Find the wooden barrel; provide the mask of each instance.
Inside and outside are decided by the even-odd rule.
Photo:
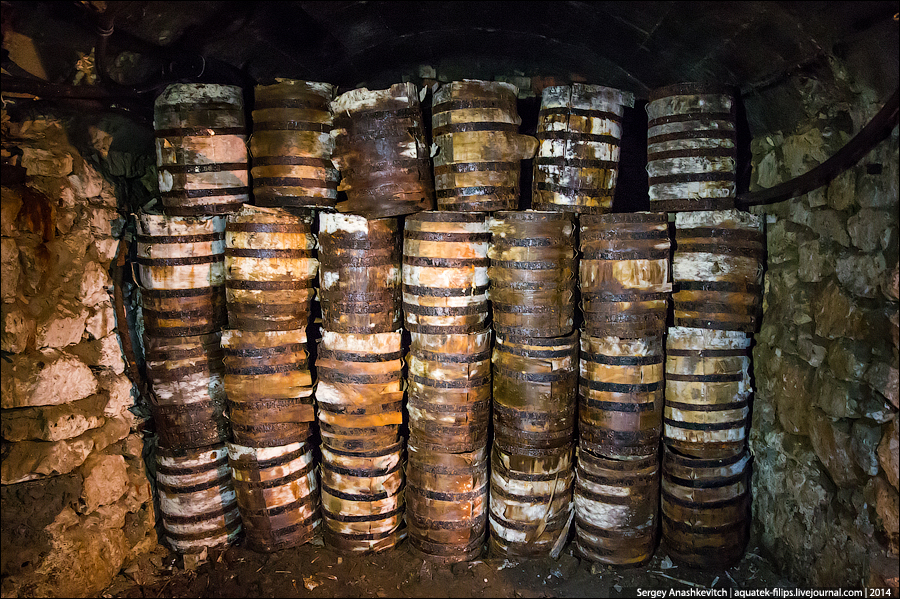
[[[491,236],[485,215],[447,212],[422,212],[406,218],[405,224],[402,267],[404,326],[408,331],[429,334],[459,334],[481,332],[488,324],[490,315],[487,294],[489,284],[487,251]]]
[[[684,456],[664,446],[662,461],[661,505],[662,537],[668,553],[674,561],[693,567],[726,569],[741,559],[749,538],[751,511],[750,483],[752,459],[748,448],[729,458],[715,459],[700,459]]]
[[[306,440],[311,433],[315,417],[313,386],[306,348],[306,333],[303,329],[291,331],[246,331],[231,329],[223,331],[221,343],[224,350],[225,377],[224,382],[228,402],[230,422],[236,444],[257,447],[283,446]]]
[[[494,442],[491,455],[490,510],[489,514],[490,536],[489,546],[493,553],[515,557],[548,557],[556,544],[564,543],[569,531],[573,509],[573,489],[574,477],[573,443],[558,449],[555,453],[538,457],[505,452]]]
[[[671,291],[668,227],[665,215],[642,212],[600,215],[588,215],[581,217],[581,258],[579,264],[579,277],[586,333],[596,336],[615,336],[623,338],[637,338],[664,333],[668,298]]]
[[[400,254],[401,248],[398,219],[378,219],[368,220],[361,216],[327,213],[322,213],[319,220],[320,300],[322,312],[322,325],[325,330],[337,333],[361,333],[366,334],[395,332],[402,327]]]
[[[577,454],[576,478],[574,494],[575,510],[575,549],[582,556],[590,561],[617,566],[642,566],[650,560],[656,547],[660,480],[658,453],[633,460],[617,460],[596,455],[579,447]]]
[[[169,85],[155,101],[154,112],[158,178],[164,212],[171,216],[180,216],[226,214],[240,209],[243,203],[248,202],[250,195],[248,153],[246,144],[247,134],[241,88],[236,86],[205,84],[178,84]]]
[[[282,209],[245,206],[240,212],[228,218],[225,241],[226,292],[230,327],[246,330],[294,330],[307,327],[315,290],[318,261],[315,256],[316,240],[308,220],[291,214]]]
[[[410,442],[420,449],[453,452],[470,452],[487,445],[491,405],[491,332],[489,328],[477,333],[437,335],[411,333],[410,351],[408,357],[408,403]]]
[[[224,217],[173,217],[140,213],[137,218],[136,257],[133,274],[136,282],[141,287],[141,302],[144,325],[148,335],[172,337],[199,335],[219,331],[226,322],[224,253],[226,221]]]
[[[253,134],[250,139],[250,151],[252,158],[253,193],[256,205],[271,207],[308,207],[327,208],[335,205],[340,174],[331,161],[334,145],[331,133],[333,121],[330,104],[335,94],[335,88],[332,84],[299,80],[282,79],[273,85],[256,85],[253,115]]]
[[[543,90],[536,135],[540,143],[534,162],[532,207],[539,210],[558,210],[597,214],[610,212],[617,180],[624,109],[634,106],[634,96],[630,93],[606,87],[574,83],[570,86],[552,86]]]
[[[666,384],[663,438],[666,444],[687,455],[704,458],[728,457],[744,450],[751,419],[750,402],[752,389],[749,371],[752,338],[743,332],[671,327],[668,334],[666,352]]]
[[[555,454],[572,443],[575,434],[578,370],[578,331],[564,337],[548,339],[498,334],[493,351],[493,408],[494,442],[504,452],[525,455]]]
[[[540,337],[558,337],[570,334],[574,326],[575,299],[577,275],[573,234],[574,226],[572,215],[559,212],[501,211],[488,221],[492,235],[488,253],[491,263],[489,273],[493,328],[499,333]]]
[[[163,524],[163,537],[169,546],[179,553],[196,553],[205,548],[232,544],[241,533],[242,524],[224,443],[215,446],[199,449],[181,450],[158,448],[156,458],[156,478]]]
[[[321,523],[319,489],[315,470],[314,449],[310,444],[301,442],[281,446],[257,448],[227,443],[228,457],[237,501],[244,525],[248,546],[255,551],[269,552],[300,545],[312,539]]]
[[[646,109],[648,117],[648,157],[649,193],[651,208],[656,211],[679,212],[697,210],[725,210],[733,207],[736,190],[736,119],[735,104],[731,91],[722,86],[696,83],[682,83],[652,90]]]
[[[410,444],[408,448],[406,515],[410,544],[417,553],[426,559],[442,563],[469,561],[480,555],[486,539],[489,483],[486,445],[473,452],[447,453],[422,449]]]
[[[322,507],[324,522],[324,538],[326,543],[338,552],[353,554],[376,553],[393,547],[407,536],[403,522],[405,506],[403,491],[405,462],[402,441],[383,449],[362,453],[353,453],[322,447],[321,475],[322,479]]]
[[[766,246],[762,217],[735,210],[682,213],[676,215],[676,245],[672,267],[675,290],[673,296],[675,326],[755,332],[760,319],[763,276]]]
[[[581,337],[579,392],[579,441],[582,447],[597,455],[615,459],[635,459],[658,453],[662,429],[662,417],[664,398],[664,347],[661,335],[636,339],[623,339],[615,337],[593,337],[583,333]]]
[[[347,334],[322,331],[322,338],[319,344],[316,365],[319,380],[315,392],[318,409],[318,416],[323,444],[333,449],[347,451],[368,451],[393,445],[398,441],[399,426],[403,419],[403,397],[401,333]]]
[[[346,192],[348,198],[335,205],[339,211],[357,214],[374,219],[413,213],[423,210],[431,210],[434,205],[434,187],[431,166],[430,150],[426,141],[418,92],[414,83],[400,83],[385,90],[371,91],[365,88],[352,90],[337,97],[331,104],[335,117],[332,135],[336,140],[332,162],[341,170],[342,180],[337,190]]]
[[[188,449],[220,444],[229,438],[229,425],[224,414],[226,402],[226,391],[223,385],[224,366],[219,332],[205,335],[181,337],[153,337],[145,334],[144,341],[147,374],[152,390],[152,410],[160,446],[175,449]]]
[[[510,83],[473,80],[463,80],[446,83],[434,93],[432,109],[433,140],[438,149],[434,159],[435,187],[439,210],[475,212],[488,212],[498,210],[514,210],[518,208],[521,160],[532,158],[537,150],[537,139],[517,133],[521,120],[517,112],[518,89]]]

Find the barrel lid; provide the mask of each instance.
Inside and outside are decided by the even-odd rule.
[[[191,104],[222,103],[234,105],[236,109],[242,109],[243,103],[243,97],[242,88],[238,86],[195,83],[178,83],[169,85],[155,101],[155,107],[182,104]]]
[[[715,94],[733,96],[735,91],[733,87],[719,84],[700,82],[689,82],[687,83],[680,83],[654,89],[649,93],[649,101],[655,101],[669,96],[686,95],[694,95]]]

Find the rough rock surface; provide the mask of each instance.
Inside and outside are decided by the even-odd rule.
[[[2,360],[2,398],[0,404],[4,409],[29,406],[56,405],[79,400],[95,393],[98,388],[97,380],[89,367],[76,357],[63,351],[49,349],[34,353],[18,354],[12,358],[12,363]]]

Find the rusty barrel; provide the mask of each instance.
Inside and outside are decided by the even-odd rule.
[[[233,328],[248,330],[292,330],[306,327],[309,319],[319,261],[315,257],[316,239],[312,232],[309,219],[292,215],[282,209],[246,206],[239,212],[228,217],[225,240],[226,292],[229,324]]]
[[[435,187],[439,210],[474,212],[489,212],[499,210],[514,210],[518,208],[521,161],[533,157],[538,147],[535,138],[517,133],[521,120],[517,112],[518,89],[513,84],[492,81],[462,80],[445,84],[435,91],[432,106],[432,135],[438,150],[434,160]]]
[[[178,84],[169,85],[156,99],[154,107],[154,122],[158,179],[164,212],[168,215],[179,216],[226,214],[240,209],[243,203],[248,202],[250,193],[247,137],[242,90],[239,86],[204,84]]]
[[[403,490],[405,461],[403,442],[401,441],[383,449],[360,453],[342,451],[323,446],[321,468],[322,491],[321,495],[325,542],[338,552],[349,554],[363,554],[376,553],[393,547],[407,536],[403,522],[405,507]]]
[[[330,105],[335,116],[332,133],[335,143],[332,161],[340,170],[343,178],[337,190],[346,192],[347,199],[336,204],[337,210],[376,219],[413,213],[434,208],[434,187],[431,166],[430,149],[427,145],[418,91],[414,83],[401,83],[384,90],[371,91],[365,88],[351,90],[337,97]]]
[[[632,460],[620,460],[601,457],[579,446],[577,454],[576,479],[574,492],[575,512],[575,550],[582,556],[590,561],[616,566],[642,566],[650,560],[656,547],[660,482],[658,453]]]
[[[750,402],[752,391],[750,375],[751,337],[743,332],[671,327],[667,336],[665,377],[666,381],[663,436],[665,443],[683,454],[704,458],[725,457],[739,453],[744,449],[751,420]]]
[[[156,458],[156,480],[163,526],[163,537],[169,546],[179,553],[198,553],[205,547],[213,547],[232,544],[241,533],[242,524],[231,476],[226,448],[222,443],[211,447],[185,450],[158,448]]]
[[[557,454],[562,447],[569,446],[574,440],[578,381],[578,330],[567,336],[550,339],[497,334],[492,356],[493,370],[493,408],[494,442],[504,452],[529,455]]]
[[[766,244],[763,228],[762,217],[737,210],[678,213],[676,217],[675,248],[672,267],[675,291],[672,297],[674,306],[674,322],[676,326],[755,332],[760,320],[763,276]]]
[[[662,457],[661,512],[663,542],[673,560],[685,565],[702,568],[726,568],[741,560],[749,538],[751,511],[750,483],[752,458],[748,448],[730,457],[718,459],[703,459],[687,457],[664,446]]]
[[[730,90],[722,86],[698,83],[682,83],[652,90],[646,108],[648,119],[648,154],[649,196],[652,210],[675,212],[699,210],[721,210],[733,208],[736,191],[736,116],[734,99]]]
[[[484,214],[441,212],[422,212],[406,218],[405,224],[402,267],[404,327],[411,332],[430,334],[459,334],[480,332],[488,325],[490,316],[487,292],[489,287],[488,268],[490,263],[487,252],[491,234]]]
[[[222,217],[174,217],[141,213],[136,220],[136,256],[133,274],[141,292],[141,303],[144,325],[148,335],[172,337],[202,335],[220,330],[227,320],[225,300],[225,233],[226,219]]]
[[[581,258],[579,262],[579,278],[586,331],[589,335],[634,338],[663,333],[665,329],[667,304],[672,287],[669,274],[670,248],[667,219],[664,214],[639,212],[601,215],[586,215],[581,218]]]
[[[575,228],[572,215],[560,212],[513,211],[499,211],[490,219],[491,241],[488,252],[491,263],[489,273],[493,328],[499,333],[540,337],[558,337],[570,334],[573,330],[577,273],[573,233]]]
[[[333,120],[330,104],[335,95],[335,87],[327,83],[282,79],[275,84],[256,86],[252,115],[253,131],[249,144],[252,161],[253,193],[256,205],[271,207],[304,207],[329,208],[335,205],[340,174],[331,161],[335,141],[331,135]]]
[[[597,455],[617,459],[633,459],[657,454],[662,431],[662,418],[664,398],[664,347],[661,335],[636,339],[623,339],[615,337],[593,337],[582,333],[581,341],[579,391],[579,441],[582,447]]]
[[[435,335],[412,332],[408,358],[408,403],[410,442],[421,449],[452,452],[470,452],[487,445],[491,406],[491,329],[486,329],[476,333]]]
[[[322,325],[325,330],[337,333],[360,333],[364,334],[387,333],[399,330],[402,326],[401,295],[401,240],[398,220],[393,218],[381,219],[367,219],[361,216],[333,213],[322,213],[319,217],[320,300],[322,312]]]
[[[299,442],[282,446],[264,447],[249,447],[227,442],[228,460],[237,501],[244,525],[248,547],[255,551],[270,552],[300,545],[312,539],[322,522],[320,510],[319,490],[315,468],[314,449],[309,443]]]
[[[393,445],[398,441],[399,426],[403,419],[403,396],[401,332],[370,334],[347,334],[322,331],[316,363],[318,382],[315,394],[318,408],[318,418],[323,444],[335,450],[366,452]]]
[[[617,180],[624,109],[635,105],[633,94],[612,88],[574,83],[570,86],[554,86],[543,89],[536,136],[540,143],[533,169],[532,207],[539,210],[552,210],[599,214],[609,212],[611,208]]]
[[[145,334],[144,341],[147,375],[153,391],[152,410],[160,446],[175,449],[189,449],[219,444],[229,438],[229,425],[224,414],[226,403],[226,391],[222,383],[225,370],[219,332],[204,335],[180,337],[153,337]]]
[[[230,329],[222,332],[225,372],[224,383],[235,444],[257,447],[282,446],[306,440],[315,421],[312,378],[310,373],[305,330],[283,331],[248,331]]]
[[[473,452],[451,453],[423,449],[410,444],[408,450],[406,504],[406,515],[410,544],[417,553],[428,560],[444,563],[469,561],[482,554],[482,546],[486,539],[489,490],[487,451],[486,445]]]
[[[546,455],[534,456],[506,452],[495,442],[492,449],[490,472],[490,503],[489,520],[490,534],[489,545],[492,553],[514,557],[549,557],[555,546],[565,543],[570,527],[573,510],[574,456],[572,443]]]

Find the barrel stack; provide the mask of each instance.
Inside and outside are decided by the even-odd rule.
[[[584,327],[581,337],[579,392],[579,429],[575,497],[576,550],[589,560],[615,566],[635,566],[645,564],[655,552],[659,479],[659,443],[662,431],[664,336],[670,283],[668,226],[665,215],[638,212],[581,216],[581,256],[579,271]]]
[[[489,279],[496,339],[492,356],[494,437],[491,454],[490,516],[490,550],[500,555],[534,557],[557,555],[567,540],[573,514],[574,448],[578,355],[578,332],[574,330],[576,270],[573,215],[562,212],[500,211],[490,219],[491,234]]]
[[[470,560],[481,554],[486,539],[488,500],[488,432],[490,420],[491,377],[490,354],[491,343],[490,312],[487,295],[489,261],[487,254],[490,233],[485,213],[423,212],[405,218],[402,272],[404,325],[411,335],[408,374],[409,402],[409,427],[406,516],[412,548],[429,560],[447,563]]]
[[[755,332],[760,306],[765,244],[760,217],[733,210],[735,193],[735,103],[731,92],[723,87],[697,83],[682,83],[651,91],[648,107],[648,167],[651,209],[674,213],[675,247],[673,255],[673,324],[667,333],[661,495],[662,538],[672,559],[694,567],[727,567],[741,558],[749,537],[751,457],[747,445],[752,395],[749,333]]]
[[[406,451],[399,431],[403,421],[403,375],[401,317],[400,229],[396,218],[369,219],[351,214],[319,213],[320,300],[322,309],[322,338],[319,343],[316,366],[319,379],[316,395],[322,443],[321,479],[325,542],[341,553],[366,554],[390,549],[407,536],[403,524]]]
[[[294,216],[283,209],[246,206],[239,212],[230,215],[226,226],[225,247],[226,292],[229,326],[222,334],[225,370],[224,381],[233,436],[233,441],[226,444],[237,502],[244,522],[248,546],[259,551],[270,552],[309,541],[321,523],[318,486],[315,469],[313,436],[315,416],[312,377],[309,362],[306,332],[318,263],[313,253],[316,243],[309,217]]]

